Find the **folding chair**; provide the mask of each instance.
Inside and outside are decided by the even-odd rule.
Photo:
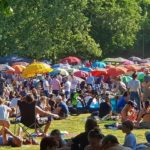
[[[16,132],[16,127],[17,123],[21,128],[22,126],[23,132],[27,134],[27,136],[32,138],[33,133],[34,133],[36,132],[30,133],[29,134],[28,129],[34,129],[36,131],[37,129],[41,131],[43,133],[44,133],[42,129],[40,128],[44,125],[45,125],[48,120],[47,117],[43,117],[41,120],[40,116],[38,119],[36,116],[35,112],[36,102],[28,103],[27,103],[23,101],[22,102],[18,102],[18,104],[20,112],[20,118],[16,117],[15,122],[15,127],[14,132]]]

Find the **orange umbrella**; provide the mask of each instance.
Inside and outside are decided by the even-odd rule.
[[[150,64],[148,63],[143,63],[139,65],[145,67],[150,68]]]
[[[133,72],[138,71],[141,69],[139,66],[131,65],[126,65],[125,68],[126,68],[128,72],[132,72],[133,70]]]
[[[113,77],[121,75],[127,73],[127,69],[123,67],[119,66],[118,67],[110,68],[107,70],[108,75]]]
[[[6,71],[7,74],[21,74],[26,67],[21,65],[14,65],[11,67],[15,70],[13,71]]]

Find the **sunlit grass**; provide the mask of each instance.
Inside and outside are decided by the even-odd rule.
[[[72,116],[68,118],[65,120],[57,120],[53,121],[49,130],[49,132],[54,129],[58,129],[62,131],[67,131],[69,134],[70,135],[65,138],[72,138],[70,137],[80,133],[84,131],[84,126],[86,119],[89,115],[90,114],[85,114],[77,116]],[[104,128],[104,124],[108,124],[112,122],[108,121],[105,121],[107,122],[100,123],[99,125],[102,130],[102,131],[105,135],[108,134],[114,134],[118,138],[120,143],[123,143],[124,139],[124,135],[121,130],[114,130],[106,129]],[[0,147],[0,150],[7,150],[9,148],[11,150],[38,150],[39,148],[39,146],[29,145],[25,145],[20,148],[2,147]],[[135,130],[133,131],[136,136],[138,144],[139,143],[146,142],[144,135],[144,134],[146,130]],[[11,130],[13,130],[14,126],[13,124],[11,127]],[[41,137],[36,139],[40,142]]]

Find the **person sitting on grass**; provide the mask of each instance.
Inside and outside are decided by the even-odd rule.
[[[102,147],[101,143],[102,145],[102,140],[104,136],[105,135],[101,134],[101,130],[100,132],[99,128],[94,128],[96,129],[91,130],[88,135],[88,138],[89,144],[90,145],[86,146],[85,150],[99,150],[102,148],[101,145]]]
[[[32,94],[28,94],[23,101],[18,101],[18,106],[20,110],[21,122],[22,123],[26,126],[31,128],[35,128],[34,123],[35,125],[35,119],[38,124],[39,125],[37,126],[42,125],[40,126],[45,125],[45,126],[43,134],[46,135],[50,126],[51,122],[51,117],[55,118],[59,118],[59,116],[55,114],[54,114],[49,111],[42,110],[39,106],[36,105],[36,101],[35,101],[33,96]],[[38,121],[41,121],[45,123],[41,123]],[[37,132],[38,134],[38,131],[36,131]],[[37,128],[35,129],[37,130]],[[40,117],[41,116],[43,117]]]
[[[23,142],[23,139],[21,135],[22,130],[23,129],[19,128],[18,136],[14,135],[8,128],[4,127],[3,127],[0,132],[1,136],[0,137],[0,145],[3,146],[8,146],[17,147],[21,147]]]
[[[145,101],[144,106],[144,107],[140,112],[137,120],[136,127],[139,128],[146,129],[150,129],[150,102],[149,101]]]
[[[127,133],[126,134],[124,142],[124,146],[126,147],[129,147],[133,149],[131,150],[136,150],[136,140],[135,135],[130,131],[132,131],[134,126],[132,122],[128,120],[128,121],[123,122],[122,125],[122,129],[123,133]]]
[[[88,139],[88,135],[91,130],[98,127],[98,125],[96,121],[96,120],[90,118],[88,119],[87,120],[85,124],[85,132],[82,133],[73,138],[72,141],[71,150],[84,150],[84,148],[88,145],[89,145]]]
[[[129,120],[133,122],[136,122],[137,116],[137,112],[135,108],[136,108],[136,106],[134,102],[130,101],[128,101],[128,102],[125,106],[121,112],[121,121],[123,122],[127,120]]]
[[[130,96],[129,92],[126,91],[123,95],[123,96],[120,97],[117,103],[117,109],[118,113],[120,113],[129,100]]]
[[[107,137],[106,135],[102,141],[102,150],[133,150],[131,148],[125,147],[119,144],[118,139],[117,140],[116,136],[112,135],[107,135]]]
[[[56,99],[57,106],[55,112],[57,114],[60,116],[60,120],[62,117],[62,119],[67,118],[69,114],[69,110],[68,107],[64,101],[63,101],[61,96],[57,96]]]
[[[112,107],[110,103],[109,95],[108,94],[104,97],[105,101],[100,104],[99,113],[99,117],[102,118],[107,116],[111,117],[112,113]]]

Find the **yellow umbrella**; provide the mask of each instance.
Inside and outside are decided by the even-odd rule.
[[[52,72],[54,70],[51,68],[50,67],[48,64],[40,62],[35,62],[27,66],[25,70],[23,72],[21,76],[25,78],[28,78],[33,77],[37,74],[44,74],[50,72]]]

